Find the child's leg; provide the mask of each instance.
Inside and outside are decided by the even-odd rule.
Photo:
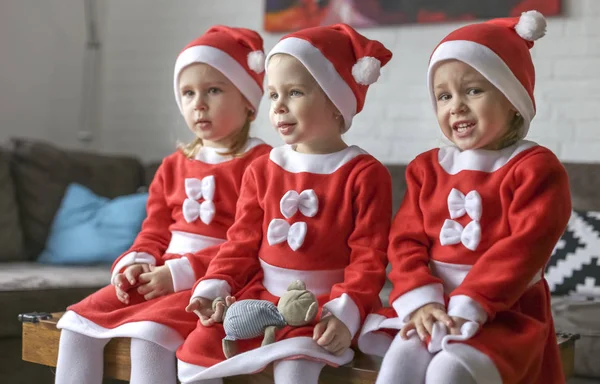
[[[109,339],[98,339],[64,329],[62,329],[60,338],[55,383],[58,384],[75,384],[79,383],[96,384],[101,384],[103,376],[103,353],[105,345],[108,343]]]
[[[476,382],[470,373],[458,359],[447,352],[441,350],[432,360],[427,369],[425,383],[428,384],[448,383],[463,384],[476,384]]]
[[[426,347],[414,333],[408,340],[401,339],[399,335],[396,336],[384,357],[377,380],[377,384],[383,384],[396,383],[400,384],[409,383],[424,383],[428,366],[433,357],[428,351]]]
[[[177,375],[176,366],[175,352],[170,351],[159,345],[153,342],[140,339],[132,338],[130,352],[131,360],[131,369],[130,384],[176,384]]]
[[[317,384],[318,382],[320,373],[325,364],[320,362],[313,361],[302,359],[295,360],[282,360],[274,362],[274,380],[275,384]]]

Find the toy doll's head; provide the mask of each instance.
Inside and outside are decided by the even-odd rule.
[[[537,11],[524,12],[520,17],[497,19],[460,28],[447,35],[436,48],[431,56],[428,73],[428,87],[441,130],[445,136],[462,150],[482,148],[487,149],[500,149],[511,145],[526,136],[532,119],[535,115],[535,102],[534,97],[535,71],[529,50],[537,39],[544,36],[546,29],[546,22],[543,16]]]
[[[188,127],[196,137],[192,143],[179,147],[189,157],[193,157],[202,145],[227,148],[223,155],[235,155],[243,149],[249,137],[250,122],[254,120],[263,92],[262,88],[264,77],[264,62],[263,41],[259,34],[251,30],[221,26],[214,26],[203,35],[189,43],[178,56],[174,72],[174,89],[176,101]]]
[[[271,122],[287,144],[303,144],[331,139],[340,140],[341,135],[350,128],[354,116],[362,110],[369,85],[377,81],[381,68],[391,59],[392,55],[380,42],[368,39],[344,23],[331,26],[310,28],[284,36],[268,54],[266,67],[268,83],[268,93],[271,103],[270,114]]]
[[[283,316],[287,324],[291,326],[302,326],[311,323],[316,317],[318,310],[318,303],[314,294],[307,290],[305,284],[301,281],[294,281],[288,286],[288,290],[281,296],[277,306],[279,311]]]

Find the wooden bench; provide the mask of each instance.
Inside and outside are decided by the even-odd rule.
[[[54,313],[52,319],[41,321],[37,323],[23,323],[22,329],[23,343],[22,357],[24,361],[55,367],[57,360],[60,331],[56,328],[56,324],[62,313]],[[343,382],[353,384],[371,384],[375,382],[381,359],[377,357],[356,352],[355,358],[350,364],[335,368],[327,366],[323,369],[320,378],[320,384],[330,384]],[[130,374],[130,338],[115,338],[108,343],[105,349],[104,368],[105,377],[128,381]],[[562,361],[566,378],[572,376],[574,365],[574,344],[579,335],[557,333]],[[273,384],[272,368],[268,368],[259,374],[226,378],[224,384]]]

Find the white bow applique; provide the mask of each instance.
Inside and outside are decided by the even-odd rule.
[[[292,250],[296,251],[303,245],[307,231],[307,224],[304,222],[297,222],[291,225],[286,221],[282,219],[273,219],[268,226],[267,239],[269,245],[275,245],[286,241]],[[305,217],[313,217],[317,214],[319,201],[317,196],[313,189],[308,189],[299,193],[293,190],[286,192],[280,201],[280,210],[283,216],[288,219],[295,215],[299,210]]]
[[[272,245],[279,244],[287,240],[287,242],[291,249],[295,251],[299,249],[304,242],[307,231],[307,224],[304,222],[297,222],[291,225],[282,219],[273,219],[268,226],[267,239],[269,244]]]
[[[215,178],[211,175],[200,180],[196,178],[185,178],[185,190],[187,197],[184,202],[182,208],[184,218],[189,224],[199,218],[204,223],[208,225],[213,220],[215,213],[215,206],[213,202],[215,191]],[[198,201],[204,198],[204,201],[200,202]]]
[[[446,219],[440,233],[440,242],[442,246],[461,243],[468,249],[474,251],[479,244],[481,237],[481,227],[477,221],[471,221],[464,229],[461,224],[453,220]]]
[[[458,190],[453,188],[450,193],[447,200],[448,208],[451,219],[459,218],[467,214],[472,220],[465,228],[459,223],[453,220],[446,219],[441,229],[439,238],[442,246],[462,243],[468,249],[472,251],[476,250],[481,240],[481,228],[479,221],[482,215],[482,199],[478,192],[474,190],[470,191],[466,196]]]
[[[306,217],[314,217],[318,211],[318,198],[314,190],[310,189],[302,191],[299,195],[297,191],[291,190],[285,193],[280,202],[280,209],[283,216],[289,219],[299,211]]]
[[[449,212],[452,219],[459,218],[467,214],[468,214],[471,219],[479,221],[481,219],[482,209],[482,204],[481,197],[477,191],[473,190],[465,195],[457,189],[453,188],[450,193],[447,200]]]

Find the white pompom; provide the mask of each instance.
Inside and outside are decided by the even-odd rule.
[[[379,60],[373,57],[366,56],[361,58],[353,65],[352,70],[352,74],[356,82],[363,85],[369,85],[375,83],[378,79],[380,75],[380,70],[381,64]]]
[[[534,10],[530,10],[532,11],[523,12],[515,28],[518,35],[522,38],[529,41],[535,41],[545,35],[547,23],[545,17],[539,12]]]
[[[264,71],[265,61],[265,56],[263,51],[257,50],[258,51],[253,51],[248,54],[248,65],[250,69],[257,73],[261,73]]]

